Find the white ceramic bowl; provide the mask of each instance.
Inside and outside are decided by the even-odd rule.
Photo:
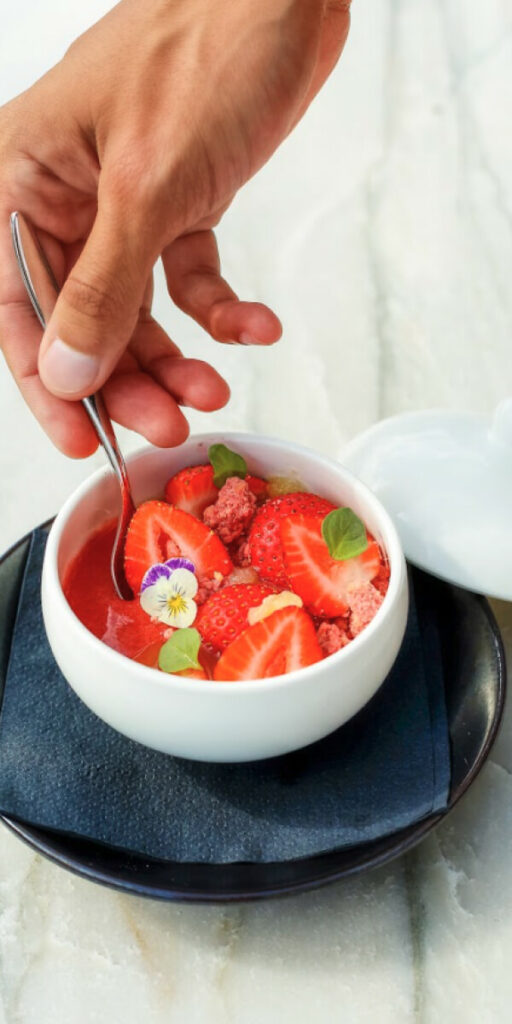
[[[263,476],[294,473],[312,490],[340,505],[349,505],[364,521],[388,555],[391,571],[389,586],[384,601],[369,626],[344,649],[314,665],[279,677],[234,683],[205,681],[165,674],[134,662],[106,646],[86,629],[71,610],[60,585],[67,566],[89,535],[118,511],[118,485],[109,468],[96,473],[75,491],[57,516],[48,539],[42,577],[42,601],[45,625],[53,654],[65,678],[86,705],[111,726],[135,740],[164,752],[198,760],[232,762],[266,758],[300,748],[330,733],[357,713],[377,691],[396,658],[405,630],[408,605],[407,577],[404,558],[396,530],[381,504],[364,485],[340,465],[309,450],[278,440],[246,434],[198,435],[176,449],[147,448],[127,460],[136,503],[162,495],[166,479],[185,466],[207,461],[208,445],[221,441],[244,456],[252,473]]]

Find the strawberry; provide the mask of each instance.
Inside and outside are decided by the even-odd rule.
[[[245,479],[250,489],[259,502],[264,501],[268,494],[268,486],[266,481],[258,477],[247,475]]]
[[[368,547],[362,554],[344,561],[332,559],[321,532],[323,516],[290,516],[280,522],[280,529],[285,567],[291,587],[299,595],[310,612],[322,618],[328,618],[346,614],[350,605],[350,589],[362,583],[370,582],[378,575],[383,559],[378,545],[368,532]]]
[[[218,496],[218,490],[213,481],[214,470],[211,464],[187,467],[181,470],[167,482],[165,489],[165,500],[174,506],[183,510],[196,517],[201,518],[205,508],[216,501]]]
[[[247,614],[250,608],[259,606],[265,598],[273,593],[272,589],[264,584],[235,584],[226,587],[211,596],[200,609],[194,624],[205,642],[215,651],[223,651],[243,630],[248,628],[248,621]]]
[[[230,681],[265,678],[282,674],[306,667],[322,659],[322,652],[318,643],[314,625],[309,615],[298,607],[286,607],[244,630],[226,649],[218,661],[214,671],[214,680],[219,681]]]
[[[124,557],[126,577],[135,594],[138,593],[143,576],[151,566],[179,555],[186,557],[193,562],[198,576],[211,578],[217,572],[224,576],[229,574],[233,567],[227,551],[222,542],[211,530],[189,513],[160,501],[148,501],[139,506],[131,520],[126,539]]]
[[[268,500],[257,513],[252,523],[248,539],[250,562],[261,578],[271,581],[284,590],[288,582],[284,564],[279,526],[281,519],[298,514],[308,514],[325,516],[336,508],[332,503],[314,494],[298,492]]]

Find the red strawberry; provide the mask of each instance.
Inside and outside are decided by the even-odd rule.
[[[218,490],[213,481],[214,470],[211,464],[188,467],[180,471],[167,482],[165,489],[165,497],[166,501],[200,519],[205,508],[216,501],[218,496]]]
[[[211,596],[200,609],[194,624],[205,642],[215,651],[222,651],[244,630],[249,627],[247,615],[250,608],[259,606],[266,597],[274,592],[271,588],[263,584],[235,584],[224,588]]]
[[[320,515],[324,517],[336,507],[330,502],[314,494],[298,492],[271,499],[265,503],[254,518],[248,537],[249,551],[251,564],[262,578],[271,581],[281,588],[286,588],[288,582],[284,564],[279,525],[282,518],[300,514]]]
[[[193,561],[198,577],[211,577],[217,572],[227,576],[233,567],[227,551],[222,542],[211,530],[189,513],[159,501],[147,501],[137,509],[130,523],[126,540],[124,556],[126,577],[135,594],[138,593],[143,576],[152,565],[180,555]]]
[[[368,533],[368,547],[361,555],[343,561],[332,559],[321,532],[323,516],[294,516],[281,521],[280,530],[283,547],[284,561],[291,587],[302,599],[306,607],[314,614],[323,618],[345,615],[350,605],[350,587],[372,581],[381,569],[382,558],[379,546]]]
[[[308,666],[322,659],[322,652],[318,643],[314,625],[309,615],[298,607],[285,607],[246,629],[229,645],[221,656],[214,670],[214,679],[218,681],[230,681],[265,678],[283,674]]]
[[[213,482],[214,472],[211,464],[202,465],[187,467],[180,471],[167,482],[165,489],[165,500],[176,507],[188,512],[196,517],[201,518],[205,508],[216,502],[220,491]],[[255,476],[248,475],[246,479],[250,489],[259,500],[263,500],[267,493],[267,482]]]
[[[267,491],[268,486],[266,481],[258,477],[247,475],[245,479],[248,484],[251,491],[259,501],[263,501],[267,497],[268,489]]]

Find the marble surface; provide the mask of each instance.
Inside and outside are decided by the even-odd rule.
[[[285,324],[284,340],[270,352],[217,347],[170,305],[158,276],[156,312],[188,353],[214,360],[233,386],[232,403],[216,416],[190,415],[193,430],[215,427],[262,431],[299,441],[337,457],[354,434],[390,413],[433,406],[489,412],[512,391],[512,291],[508,282],[512,260],[512,8],[506,0],[436,0],[360,0],[354,4],[352,35],[342,62],[302,125],[236,202],[218,233],[226,274],[243,295],[273,302]],[[347,1024],[431,1024],[462,1019],[468,1024],[501,1024],[510,1019],[512,926],[512,713],[508,707],[499,739],[481,776],[448,820],[413,853],[377,871],[309,894],[241,907],[193,907],[156,904],[116,894],[71,876],[39,857],[0,827],[0,1024],[172,1024],[307,1024],[314,1019]],[[101,462],[100,454],[85,463],[68,462],[51,447],[23,405],[5,368],[0,374],[0,544],[3,549],[38,522],[53,514],[73,487]],[[110,5],[103,0],[77,5],[58,0],[20,0],[2,9],[0,103],[22,90],[58,58],[71,39]],[[512,654],[512,606],[493,602],[510,658]],[[127,450],[140,442],[122,431]]]

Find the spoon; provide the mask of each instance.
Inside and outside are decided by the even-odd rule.
[[[98,438],[117,477],[121,488],[122,506],[111,556],[111,573],[114,586],[119,597],[125,600],[133,599],[133,593],[126,579],[123,559],[126,534],[129,522],[135,511],[135,506],[132,496],[126,466],[101,394],[97,393],[82,399],[82,403],[92,423]],[[43,329],[52,313],[59,291],[59,287],[33,226],[25,215],[14,211],[10,217],[13,246],[24,284],[35,312]]]

